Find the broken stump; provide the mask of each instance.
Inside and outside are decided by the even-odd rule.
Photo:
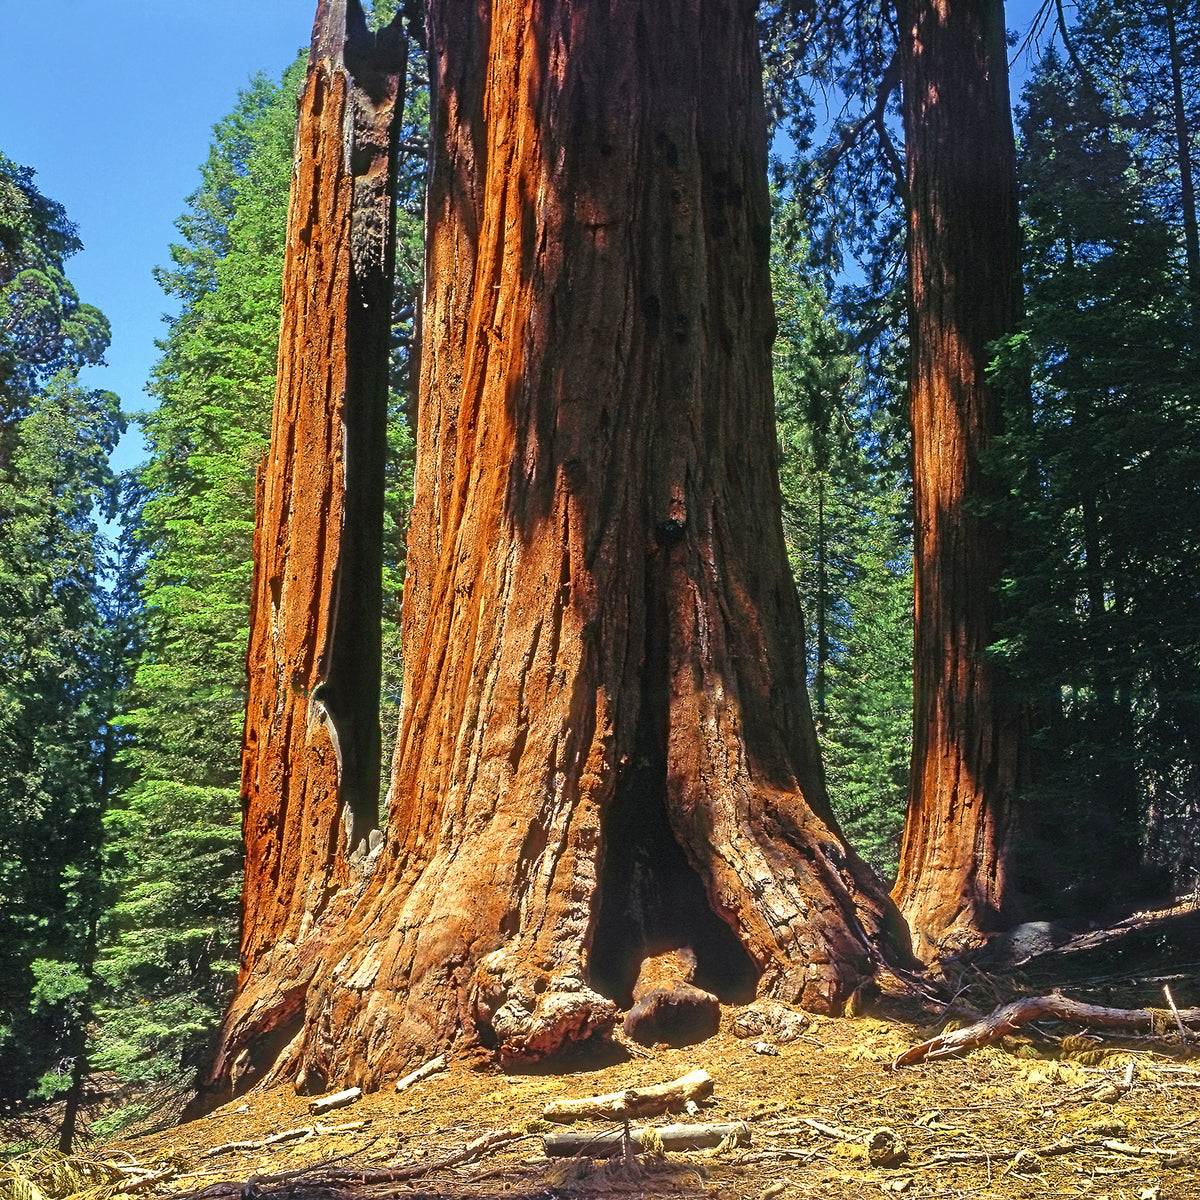
[[[625,1034],[634,1041],[647,1046],[662,1043],[674,1046],[688,1045],[705,1040],[718,1032],[720,1009],[717,997],[695,986],[696,959],[693,950],[685,947],[647,958],[643,962],[633,989],[634,1005],[623,1022]]]

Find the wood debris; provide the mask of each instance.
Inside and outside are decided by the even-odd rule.
[[[356,1086],[345,1090],[312,1100],[308,1105],[309,1112],[316,1115],[355,1103],[362,1098],[362,1090]]]
[[[438,1055],[399,1080],[394,1087],[397,1093],[402,1092],[441,1070],[445,1069],[447,1060],[445,1053]]]
[[[638,1151],[649,1150],[649,1141],[667,1151],[683,1151],[715,1147],[727,1142],[732,1145],[749,1145],[751,1138],[748,1126],[741,1121],[732,1123],[673,1125],[628,1130],[628,1140]],[[543,1146],[548,1157],[582,1155],[595,1158],[611,1156],[622,1152],[625,1142],[625,1132],[618,1130],[603,1132],[568,1132],[543,1135]]]
[[[893,1060],[893,1068],[946,1057],[995,1042],[1021,1026],[1040,1019],[1068,1021],[1087,1026],[1120,1029],[1159,1029],[1163,1023],[1163,1012],[1152,1009],[1118,1009],[1075,1001],[1056,993],[1045,996],[1026,998],[999,1007],[982,1020],[964,1028],[939,1035],[904,1051]],[[1176,1010],[1182,1024],[1200,1024],[1200,1009]]]
[[[553,1101],[545,1107],[543,1115],[548,1119],[564,1123],[586,1118],[626,1121],[632,1118],[659,1115],[673,1108],[681,1108],[711,1096],[714,1085],[712,1079],[705,1070],[697,1070],[668,1083],[572,1100]]]
[[[285,1130],[258,1140],[248,1140],[228,1142],[209,1148],[202,1157],[214,1157],[224,1153],[235,1151],[253,1151],[299,1139],[306,1140],[314,1136],[336,1134],[361,1130],[370,1123],[365,1120],[336,1126],[326,1126],[319,1123]]]

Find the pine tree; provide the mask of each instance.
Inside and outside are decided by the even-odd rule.
[[[887,454],[880,454],[880,416],[866,382],[863,358],[837,320],[827,290],[804,245],[788,250],[787,226],[795,224],[795,205],[780,211],[772,271],[776,313],[775,388],[785,535],[807,622],[810,683],[832,805],[850,840],[884,879],[895,877],[911,746],[912,603],[911,534],[904,520],[907,491],[902,474],[889,467]]]
[[[222,1005],[233,966],[241,863],[237,778],[245,689],[244,665],[254,512],[254,474],[265,448],[274,378],[283,244],[298,69],[296,65],[276,84],[259,75],[241,95],[237,107],[215,128],[213,145],[187,211],[177,223],[184,240],[171,248],[172,267],[158,272],[159,283],[182,307],[170,324],[151,386],[159,407],[141,418],[151,455],[127,501],[126,519],[140,541],[143,644],[133,680],[124,698],[123,733],[131,740],[120,756],[127,783],[107,818],[107,872],[116,898],[104,924],[98,1063],[143,1078],[184,1078],[194,1067]]]
[[[109,342],[109,324],[97,308],[81,302],[65,273],[65,260],[82,248],[75,226],[69,221],[62,205],[43,196],[33,183],[34,170],[18,165],[0,152],[0,426],[7,428],[30,410],[35,393],[59,370],[76,371],[84,365],[100,363]],[[5,451],[0,440],[0,464]]]
[[[0,670],[0,1010],[0,1099],[20,1098],[33,1086],[42,1097],[68,1090],[83,1052],[96,924],[99,915],[101,817],[106,798],[102,748],[112,692],[106,687],[108,639],[98,598],[105,548],[93,513],[112,507],[114,483],[107,461],[123,426],[114,394],[84,390],[66,369],[24,398],[29,411],[11,427],[10,458],[0,476]]]
[[[1025,615],[1008,623],[1001,648],[1041,715],[1034,804],[1046,828],[1073,828],[1069,851],[1060,846],[1053,862],[1028,855],[1029,872],[1056,905],[1116,900],[1144,889],[1142,845],[1147,837],[1184,884],[1192,867],[1198,774],[1195,691],[1200,679],[1194,597],[1200,574],[1200,507],[1195,500],[1197,395],[1184,261],[1177,236],[1160,212],[1138,153],[1139,136],[1092,81],[1050,54],[1023,95],[1021,172],[1028,248],[1026,330],[1001,356],[1009,378],[1030,377],[1034,406],[1015,405],[1003,451],[1016,502],[1007,508],[1025,549],[1006,588],[1015,609]]]

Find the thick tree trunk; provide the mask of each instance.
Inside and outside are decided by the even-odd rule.
[[[1014,799],[1025,769],[1025,723],[1005,672],[984,654],[993,637],[1002,559],[1001,538],[975,507],[993,491],[980,461],[1001,425],[1001,398],[985,381],[989,342],[1016,329],[1021,313],[1015,162],[1001,0],[910,0],[902,5],[901,48],[908,185],[910,384],[914,453],[915,547],[915,725],[908,811],[895,896],[912,928],[917,949],[925,956],[1011,922],[1016,901],[1010,859],[1016,837]]]
[[[827,803],[805,683],[800,613],[784,550],[774,452],[765,131],[753,10],[741,0],[614,0],[606,5],[436,0],[429,9],[433,128],[416,494],[404,603],[405,695],[383,843],[297,945],[280,943],[243,987],[226,1022],[215,1082],[242,1051],[266,1068],[258,1032],[293,1039],[270,1072],[303,1086],[378,1085],[457,1039],[513,1061],[545,1058],[610,1028],[645,954],[690,945],[698,958],[697,983],[728,999],[764,992],[830,1012],[907,941],[896,911],[868,869],[844,844]]]
[[[243,986],[280,938],[293,943],[347,880],[347,849],[366,850],[365,839],[378,824],[380,629],[383,477],[393,259],[394,168],[406,44],[398,29],[370,34],[357,0],[321,0],[315,22],[306,86],[300,103],[283,286],[284,305],[271,448],[260,472],[242,781],[246,854],[240,979]]]

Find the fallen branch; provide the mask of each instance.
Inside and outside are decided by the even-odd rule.
[[[1174,1018],[1179,1032],[1182,1045],[1186,1047],[1188,1043],[1186,1030],[1180,1013],[1173,998],[1169,984],[1164,984],[1163,990],[1164,994]]]
[[[918,1161],[912,1164],[914,1168],[922,1168],[926,1166],[956,1164],[975,1162],[1002,1162],[1014,1160],[1022,1153],[1032,1153],[1044,1158],[1098,1147],[1098,1143],[1077,1139],[1064,1138],[1047,1146],[1032,1148],[1020,1147],[1013,1149],[997,1150],[948,1151]]]
[[[668,1083],[579,1099],[554,1101],[546,1106],[543,1116],[548,1119],[564,1123],[586,1118],[626,1121],[631,1118],[654,1116],[708,1097],[713,1091],[713,1081],[706,1071],[698,1070]]]
[[[309,1112],[315,1115],[319,1114],[354,1103],[362,1098],[362,1090],[356,1086],[343,1091],[315,1099],[309,1102]]]
[[[127,1194],[169,1179],[176,1175],[178,1169],[174,1166],[166,1166],[159,1169],[146,1171],[139,1174],[134,1174],[129,1169],[115,1168],[130,1176],[118,1184],[115,1189],[118,1193]]]
[[[446,1057],[444,1053],[428,1061],[398,1081],[395,1086],[395,1091],[399,1093],[405,1090],[446,1067]]]
[[[726,1139],[733,1138],[733,1144],[746,1145],[750,1144],[750,1131],[744,1122],[723,1124],[670,1125],[658,1127],[643,1127],[629,1131],[629,1141],[640,1151],[646,1149],[644,1137],[649,1131],[651,1144],[661,1143],[663,1149],[673,1151],[701,1149],[721,1145]],[[580,1154],[595,1158],[607,1157],[623,1152],[625,1132],[619,1130],[608,1132],[572,1132],[543,1135],[543,1146],[547,1156],[572,1156]]]
[[[325,1177],[335,1182],[389,1183],[404,1182],[432,1173],[478,1160],[490,1152],[530,1135],[518,1128],[504,1128],[487,1133],[458,1149],[431,1159],[404,1164],[393,1168],[351,1170],[331,1173]]]
[[[299,1127],[279,1132],[257,1141],[237,1141],[222,1144],[209,1148],[201,1157],[212,1157],[235,1150],[253,1151],[284,1142],[316,1136],[356,1131],[365,1127],[369,1122],[364,1120],[336,1126],[327,1126],[317,1123],[311,1126]]]
[[[1165,1148],[1146,1146],[1139,1146],[1113,1139],[1102,1140],[1073,1138],[1068,1137],[1051,1144],[1034,1148],[1024,1148],[991,1150],[949,1151],[924,1158],[912,1164],[914,1168],[988,1161],[995,1163],[1013,1161],[1023,1154],[1045,1158],[1064,1154],[1104,1151],[1130,1157],[1159,1159],[1165,1166],[1186,1160],[1190,1150],[1185,1146]]]
[[[1164,1023],[1163,1011],[1150,1009],[1118,1009],[1084,1003],[1056,994],[1023,999],[999,1007],[981,1021],[961,1029],[932,1038],[901,1053],[892,1063],[893,1069],[919,1062],[950,1056],[997,1041],[1022,1025],[1040,1019],[1056,1019],[1093,1027],[1122,1029],[1161,1028]],[[1179,1019],[1185,1024],[1200,1023],[1200,1009],[1179,1010]]]
[[[802,1123],[829,1137],[850,1142],[856,1142],[860,1140],[862,1135],[853,1133],[824,1123],[813,1118],[802,1118]]]
[[[367,1150],[378,1139],[373,1139],[366,1145],[319,1162],[283,1172],[264,1175],[254,1175],[244,1182],[223,1180],[200,1189],[175,1194],[173,1200],[222,1200],[226,1197],[240,1197],[244,1199],[259,1196],[262,1185],[274,1185],[288,1182],[303,1177],[330,1178],[319,1174],[325,1168]],[[349,1178],[357,1178],[359,1173],[351,1173]]]

